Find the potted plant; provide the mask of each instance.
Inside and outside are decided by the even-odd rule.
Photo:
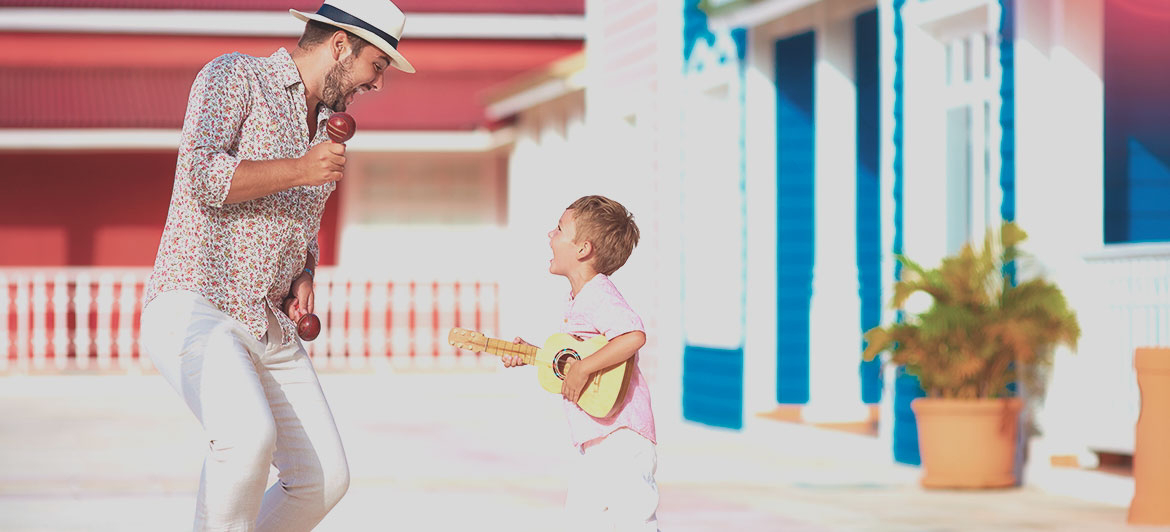
[[[1021,402],[1014,389],[1042,390],[1045,369],[1051,365],[1052,347],[1061,344],[1074,348],[1081,331],[1059,287],[1039,277],[1018,282],[1014,278],[1019,243],[1027,236],[1015,223],[1004,223],[999,232],[989,231],[980,250],[966,243],[957,255],[944,258],[937,268],[927,269],[902,255],[897,257],[904,267],[902,279],[895,284],[892,306],[903,310],[909,297],[920,292],[930,296],[930,307],[917,315],[906,314],[902,321],[866,331],[864,359],[871,360],[880,353],[889,352],[888,361],[917,376],[927,396],[910,403],[917,417],[924,486],[944,488],[983,488],[1015,485],[1015,459]]]

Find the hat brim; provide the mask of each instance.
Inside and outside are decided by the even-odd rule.
[[[384,39],[363,28],[337,22],[315,13],[305,13],[293,9],[289,9],[290,14],[303,21],[313,20],[346,30],[358,36],[377,47],[391,57],[391,66],[405,73],[414,73],[415,69],[405,57],[394,47]]]

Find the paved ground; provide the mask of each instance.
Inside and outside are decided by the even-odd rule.
[[[1134,486],[1130,479],[1091,472],[1034,468],[1024,488],[973,492],[924,491],[916,485],[917,469],[892,465],[875,439],[780,422],[752,422],[743,432],[716,430],[671,419],[659,419],[660,522],[663,531],[1075,531],[1170,530],[1125,526],[1126,508]],[[508,372],[323,374],[321,378],[334,410],[350,459],[352,482],[348,493],[317,531],[556,531],[566,482],[560,471],[568,457],[564,420],[555,397],[536,390],[534,377],[522,369]],[[0,378],[0,531],[188,531],[203,449],[196,421],[159,376],[10,376]]]

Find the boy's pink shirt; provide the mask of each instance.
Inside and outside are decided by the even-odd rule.
[[[585,284],[575,298],[569,294],[561,330],[587,339],[598,334],[603,334],[610,341],[623,334],[634,331],[644,331],[642,321],[606,275],[599,273]],[[616,413],[606,418],[596,418],[586,413],[574,402],[563,400],[574,446],[580,448],[621,428],[629,428],[656,444],[656,433],[648,386],[638,367],[636,354],[633,359],[634,365],[628,393]]]

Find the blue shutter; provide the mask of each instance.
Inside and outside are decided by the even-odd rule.
[[[856,206],[857,260],[861,308],[861,323],[862,333],[880,324],[882,306],[880,180],[879,176],[880,102],[879,79],[878,26],[877,9],[857,15],[854,25],[855,61],[855,79],[857,94],[857,178]],[[861,395],[865,403],[879,403],[882,393],[881,360],[860,361]],[[861,349],[866,348],[863,340]]]
[[[903,210],[902,206],[903,176],[903,130],[904,36],[901,10],[906,0],[893,0],[895,44],[894,103],[894,155],[893,159],[894,175],[894,233],[893,254],[903,253]],[[898,367],[896,371],[893,402],[893,453],[895,461],[906,464],[917,465],[921,463],[919,451],[916,419],[910,407],[910,402],[914,399],[925,395],[916,377],[906,374],[903,367]],[[901,279],[901,263],[895,263],[895,279]],[[899,312],[898,320],[903,319]]]
[[[1170,241],[1170,128],[1170,71],[1162,66],[1170,62],[1170,20],[1146,15],[1122,2],[1106,2],[1104,14],[1104,102],[1105,112],[1104,233],[1106,243]]]
[[[777,88],[777,295],[777,402],[784,404],[803,404],[809,400],[809,318],[811,301],[815,228],[814,215],[814,82],[815,36],[811,31],[775,42],[775,77]]]

